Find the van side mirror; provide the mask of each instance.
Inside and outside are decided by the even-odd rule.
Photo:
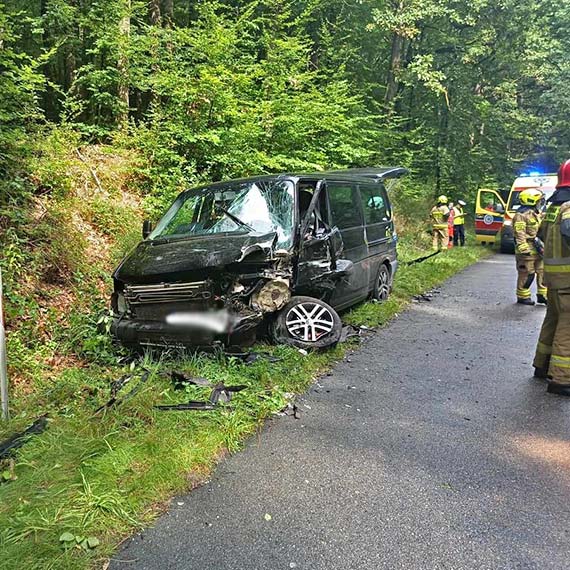
[[[495,206],[495,210],[496,212],[501,214],[505,213],[505,210],[502,204],[496,204]]]
[[[146,239],[152,231],[153,230],[153,226],[151,221],[149,220],[144,220],[143,223],[142,231],[142,235],[143,239]]]

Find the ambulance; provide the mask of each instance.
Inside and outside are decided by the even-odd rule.
[[[477,242],[487,246],[498,242],[501,253],[514,253],[514,239],[512,227],[512,219],[520,206],[519,197],[521,191],[527,189],[538,189],[545,193],[545,203],[547,203],[555,190],[557,179],[557,174],[547,174],[532,173],[516,178],[506,198],[499,191],[491,189],[480,189],[477,194],[475,218],[475,230]]]

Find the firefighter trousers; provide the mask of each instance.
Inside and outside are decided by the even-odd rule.
[[[446,249],[448,248],[449,240],[447,225],[445,228],[433,228],[432,232],[433,242],[433,250],[438,251],[436,250]]]
[[[547,369],[549,374],[556,382],[570,385],[570,288],[566,289],[549,289],[547,310],[541,331],[533,364],[536,368]]]
[[[544,266],[542,258],[537,255],[516,255],[517,279],[517,284],[516,293],[517,299],[531,299],[531,287],[536,275],[537,289],[537,295],[546,296],[547,292],[543,279],[543,270]]]

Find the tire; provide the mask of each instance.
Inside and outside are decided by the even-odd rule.
[[[278,344],[283,344],[305,349],[321,349],[331,347],[337,344],[340,339],[342,330],[342,322],[336,311],[330,305],[316,298],[301,296],[295,296],[280,310],[271,326],[271,335],[274,342]]]
[[[383,302],[387,300],[390,294],[392,286],[392,278],[390,270],[385,263],[380,265],[374,286],[371,298],[379,302]]]
[[[500,253],[507,254],[513,254],[514,252],[514,248],[515,247],[510,244],[506,244],[502,242],[501,241],[500,247],[499,249]]]

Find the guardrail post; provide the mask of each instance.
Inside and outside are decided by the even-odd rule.
[[[3,310],[3,296],[2,273],[0,268],[0,379],[1,413],[2,420],[9,420],[8,389],[7,362],[6,353],[5,332]]]

